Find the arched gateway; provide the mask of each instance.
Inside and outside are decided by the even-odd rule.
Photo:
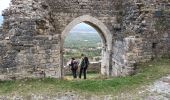
[[[112,64],[113,58],[112,53],[113,55],[112,47],[113,49],[113,33],[115,33],[113,27],[116,22],[115,17],[116,19],[115,11],[109,9],[115,5],[112,0],[101,1],[81,0],[83,1],[72,0],[74,1],[67,0],[63,1],[59,0],[49,0],[48,2],[45,0],[38,1],[30,0],[31,1],[23,0],[26,2],[16,0],[12,2],[12,6],[3,13],[4,19],[3,29],[6,30],[2,40],[4,45],[2,49],[5,53],[0,56],[4,59],[0,61],[2,62],[0,66],[2,70],[1,74],[5,73],[6,77],[10,77],[11,74],[14,77],[52,77],[59,78],[63,77],[63,45],[65,37],[74,26],[82,22],[88,24],[97,30],[102,39],[103,46],[102,55],[101,74],[109,76],[117,76],[113,74],[113,68]],[[102,6],[107,9],[101,8]],[[15,25],[11,27],[10,25]],[[15,7],[15,9],[12,8]]]
[[[152,15],[155,10],[149,11],[149,9],[158,8],[161,6],[158,4],[168,4],[168,2],[162,1],[157,2],[153,1],[149,3],[145,0],[141,1],[133,0],[100,0],[11,0],[11,6],[3,12],[4,20],[2,28],[0,26],[0,79],[18,78],[31,77],[51,77],[60,78],[64,75],[62,74],[63,64],[63,42],[65,37],[74,26],[82,22],[88,24],[97,30],[101,37],[103,42],[102,59],[102,74],[109,76],[124,76],[134,74],[138,62],[144,62],[149,60],[157,56],[169,55],[170,47],[170,35],[168,30],[163,33],[156,32],[154,26],[153,22],[157,21],[159,17],[158,15]],[[164,9],[168,11],[168,7],[163,7]],[[165,23],[169,20],[165,18]],[[141,9],[143,8],[148,8],[148,10]],[[155,4],[152,6],[147,4]]]
[[[112,50],[112,35],[111,33],[107,28],[102,22],[95,18],[90,16],[91,15],[84,15],[74,19],[71,23],[69,23],[62,33],[61,38],[61,51],[63,51],[63,46],[65,38],[69,32],[70,32],[73,27],[82,22],[83,22],[90,25],[91,26],[95,29],[96,29],[100,36],[101,36],[103,45],[102,54],[101,70],[101,74],[106,75],[111,75],[111,68],[112,66],[110,62],[112,61],[112,55],[111,57],[112,53],[111,54]],[[63,53],[61,53],[61,60],[60,65],[62,69],[63,66]]]

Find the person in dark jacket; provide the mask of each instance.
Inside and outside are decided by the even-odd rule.
[[[89,63],[88,56],[87,58],[84,54],[80,55],[82,56],[80,63],[79,67],[80,65],[80,69],[79,78],[81,79],[82,72],[84,75],[84,79],[86,79],[86,73]]]
[[[73,78],[77,78],[77,75],[78,63],[75,59],[76,58],[72,58],[71,60],[71,64],[68,64],[71,66],[71,70],[72,72]]]

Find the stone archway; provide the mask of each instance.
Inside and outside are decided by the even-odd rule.
[[[111,75],[112,69],[111,70],[112,66],[111,63],[110,63],[112,59],[112,35],[111,33],[103,23],[97,19],[91,16],[87,15],[82,15],[84,16],[81,16],[75,19],[70,23],[68,24],[64,30],[61,35],[60,54],[60,62],[61,72],[61,76],[63,76],[63,47],[64,41],[66,37],[73,27],[82,22],[83,22],[93,27],[99,34],[102,40],[103,45],[102,54],[101,72],[102,75],[109,75],[107,76]]]
[[[136,2],[131,1],[132,10],[129,11],[129,3],[124,2],[120,2],[120,0],[66,0],[63,1],[59,0],[48,0],[48,2],[45,0],[12,0],[11,6],[9,9],[5,10],[3,14],[4,18],[3,29],[0,28],[0,75],[7,75],[9,78],[11,73],[16,77],[24,77],[28,76],[33,77],[33,76],[38,77],[42,75],[46,77],[62,78],[63,46],[64,40],[70,30],[76,25],[83,22],[88,24],[97,30],[103,40],[102,69],[102,74],[110,76],[124,76],[133,74],[135,71],[135,67],[136,63],[148,61],[152,58],[152,44],[155,40],[152,35],[147,36],[148,37],[146,40],[146,33],[153,33],[153,28],[151,24],[147,24],[148,18],[141,20],[140,13],[133,14],[133,11],[137,11],[140,10]],[[163,46],[161,45],[160,56],[164,54],[169,54],[169,42],[167,43],[169,36],[160,36],[161,41],[160,44],[164,44]],[[139,24],[138,20],[146,23]],[[122,13],[122,11],[127,13]],[[112,48],[114,49],[112,52]]]

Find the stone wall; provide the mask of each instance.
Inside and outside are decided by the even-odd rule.
[[[116,38],[114,45],[113,43],[113,47],[112,72],[113,76],[124,76],[134,74],[137,66],[137,63],[141,62],[145,62],[158,57],[169,57],[170,51],[169,53],[170,47],[169,37],[170,33],[169,29],[170,25],[169,23],[170,21],[170,10],[169,12],[170,5],[170,1],[168,0],[160,0],[162,1],[157,0],[153,1],[154,0],[127,0],[129,1],[124,1],[122,4],[123,7],[120,9],[120,13],[117,15],[117,19],[120,24],[121,28],[117,33],[117,40]]]
[[[169,13],[170,4],[169,0],[126,0],[55,0],[12,0],[10,7],[3,12],[4,20],[3,26],[0,30],[0,71],[0,75],[5,77],[5,79],[12,78],[35,77],[50,77],[61,78],[63,75],[63,70],[62,66],[63,60],[62,58],[63,54],[63,41],[69,30],[66,30],[72,27],[79,22],[84,22],[90,25],[96,29],[100,34],[103,41],[103,49],[101,69],[102,73],[106,75],[113,76],[122,76],[134,74],[134,72],[138,62],[145,62],[150,60],[156,57],[159,57],[170,54],[170,32],[169,34],[170,11]],[[160,24],[156,24],[160,22],[167,22],[167,24]],[[163,30],[158,29],[163,26]]]
[[[49,25],[47,20],[44,18],[48,13],[48,11],[44,10],[43,6],[43,1],[23,0],[12,0],[12,3],[9,9],[6,9],[3,14],[3,15],[5,19],[3,25],[3,27],[6,32],[5,36],[2,41],[6,41],[7,42],[6,46],[8,47],[5,53],[4,54],[3,52],[4,56],[2,54],[3,62],[1,63],[1,67],[4,71],[4,73],[7,73],[7,77],[10,76],[18,78],[27,77],[36,77],[42,75],[50,76],[58,78],[62,76],[59,74],[61,69],[59,66],[59,47],[60,49],[59,42],[59,37],[60,36],[56,35],[53,36],[49,34],[53,31],[49,29],[50,25]]]
[[[119,59],[118,63],[119,61],[120,63],[122,59],[123,65],[127,66],[129,65],[126,65],[125,61],[133,68],[131,69],[135,68],[137,62],[144,62],[148,61],[157,57],[160,57],[169,56],[170,52],[169,53],[170,46],[169,37],[170,33],[169,29],[170,23],[169,25],[170,19],[170,10],[169,12],[170,5],[170,1],[168,0],[130,0],[129,1],[125,1],[122,5],[124,6],[121,13],[123,16],[121,17],[122,27],[122,34],[123,35],[119,36],[125,38],[122,40],[116,41],[119,42],[114,45],[116,49],[120,52],[118,52],[119,57],[116,56],[116,58],[114,55],[114,61],[115,59]],[[132,45],[132,49],[125,49],[125,47],[131,48]],[[130,41],[131,45],[128,45]],[[113,49],[113,51],[116,52],[116,50]],[[123,61],[123,57],[125,58],[124,59],[124,63]],[[113,55],[117,54],[118,53],[113,53],[115,54]],[[127,67],[124,69],[129,68]],[[115,63],[117,63],[116,62],[112,62]]]
[[[60,0],[50,0],[46,3],[48,3],[49,7],[51,7],[50,15],[53,19],[53,24],[56,29],[57,33],[60,34],[68,24],[69,23],[79,16],[88,15],[95,17],[105,24],[110,31],[113,31],[114,29],[115,19],[115,15],[116,17],[117,11],[115,9],[115,5],[117,5],[118,4],[120,0],[107,0],[103,1],[95,0],[75,0],[69,1],[71,0],[65,0],[64,3]]]

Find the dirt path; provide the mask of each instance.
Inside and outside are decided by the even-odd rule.
[[[146,97],[144,98],[147,100],[170,100],[170,75],[165,77],[164,77],[160,79],[155,82],[154,83],[153,85],[149,86],[148,87],[144,93],[148,93]]]

